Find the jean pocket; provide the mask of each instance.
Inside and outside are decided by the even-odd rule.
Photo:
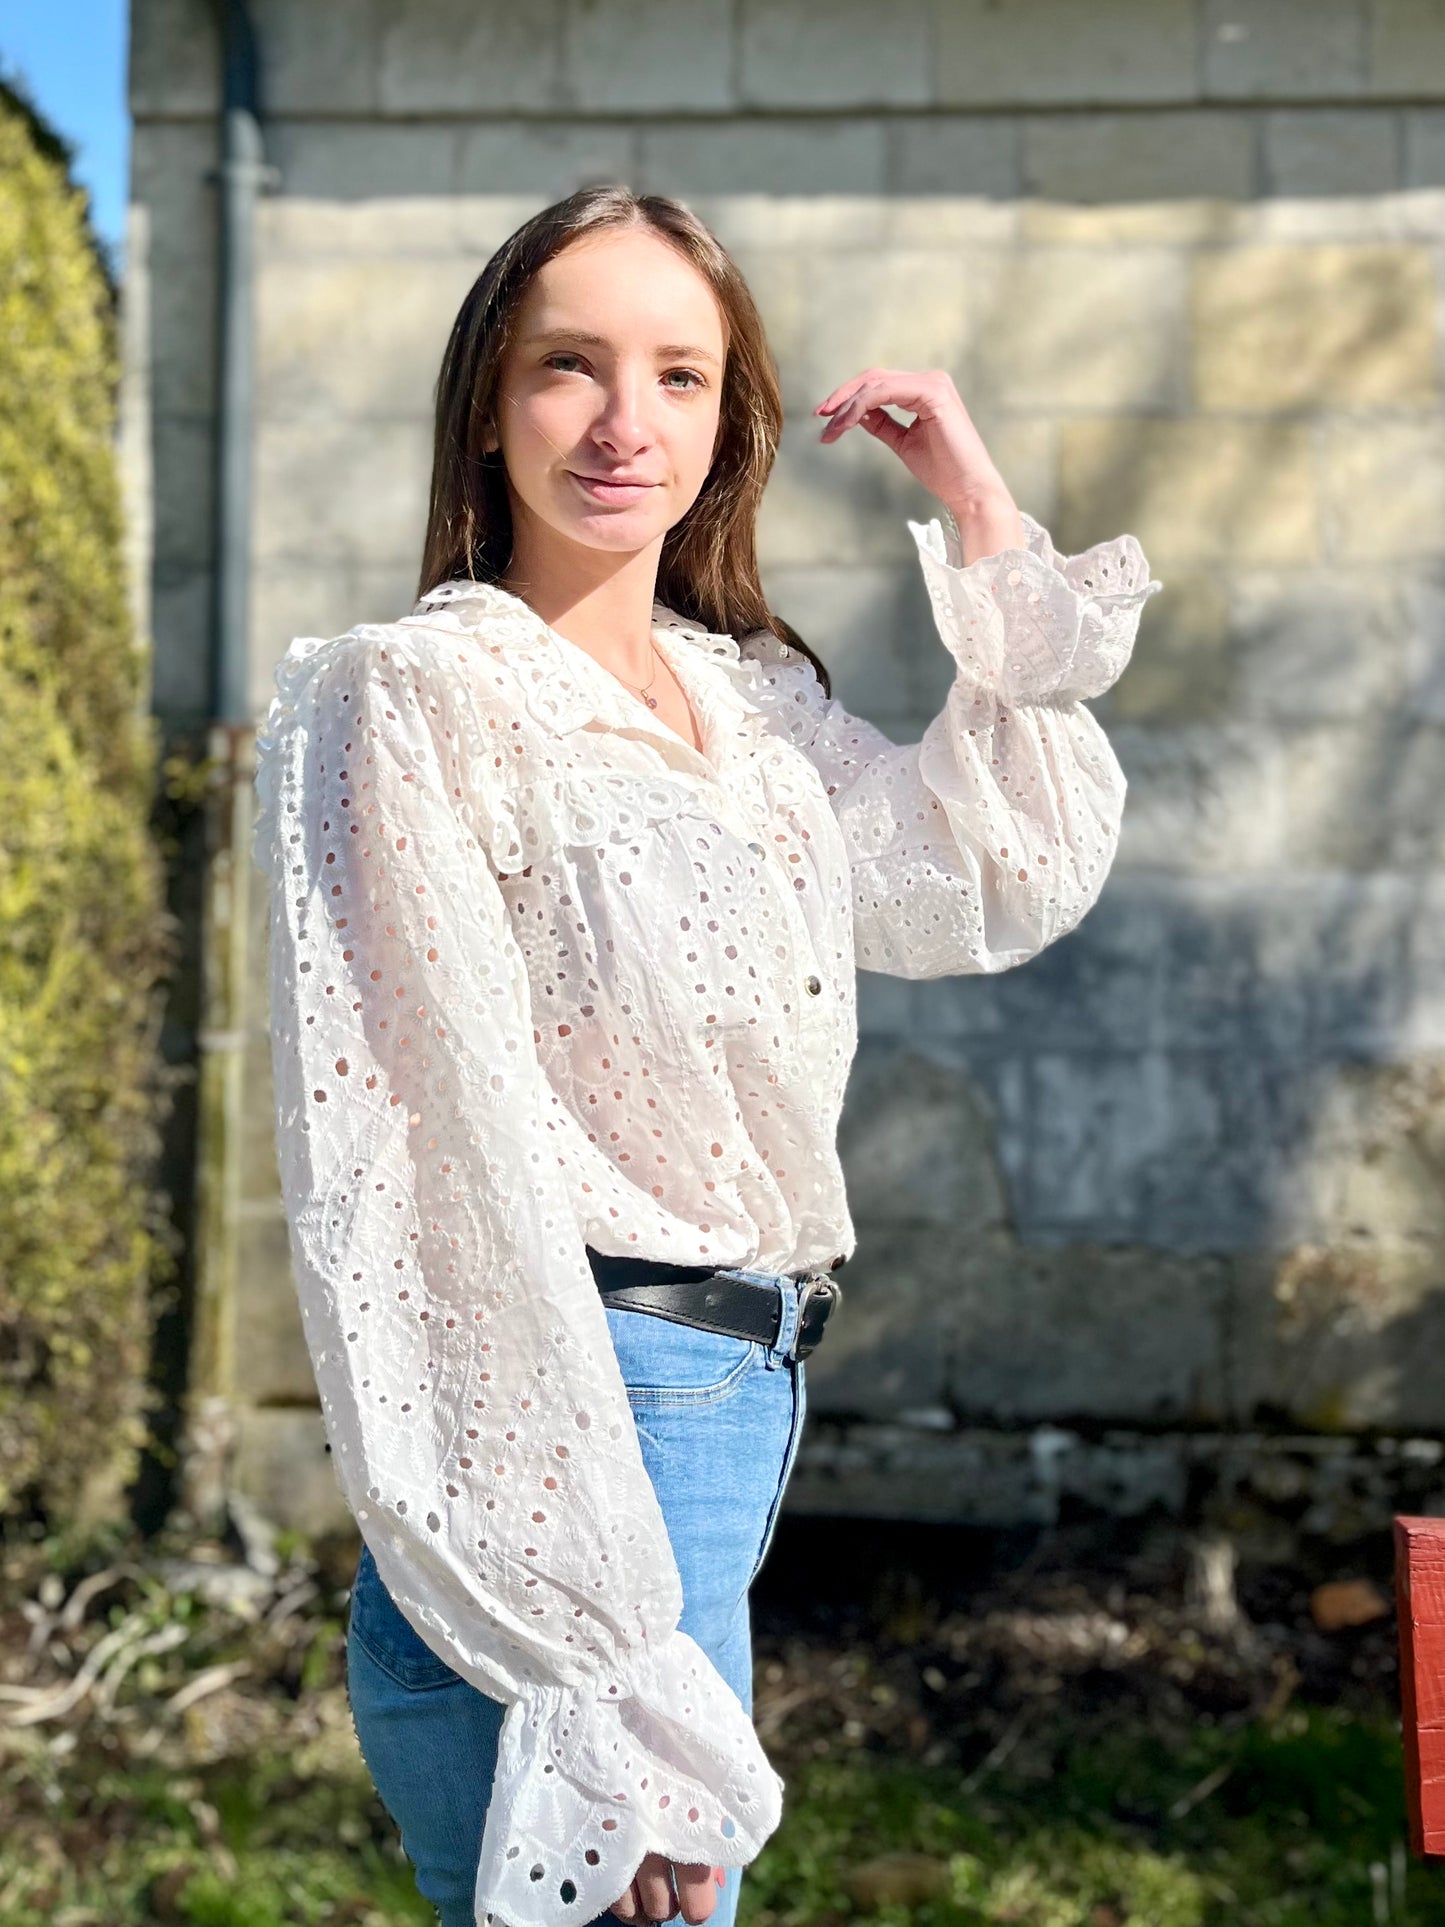
[[[765,1347],[750,1339],[711,1331],[646,1312],[609,1306],[605,1310],[624,1385],[633,1408],[711,1404],[733,1395],[761,1364]]]
[[[355,1640],[370,1659],[400,1685],[408,1689],[425,1690],[461,1682],[461,1677],[425,1641],[401,1612],[386,1589],[369,1548],[364,1547],[353,1584],[349,1609],[348,1637]]]
[[[788,1483],[799,1451],[806,1411],[806,1369],[804,1360],[795,1360],[786,1370],[791,1386],[791,1421],[776,1489],[767,1515],[758,1551],[747,1583],[749,1588],[757,1578],[771,1545]]]

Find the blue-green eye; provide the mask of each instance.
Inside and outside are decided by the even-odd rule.
[[[679,369],[669,370],[666,379],[670,380],[672,376],[678,375],[686,376],[689,387],[700,387],[705,386],[704,378],[694,370],[680,368]]]

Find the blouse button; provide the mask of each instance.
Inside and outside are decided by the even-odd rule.
[[[804,981],[804,988],[808,994],[816,996],[821,992],[822,986],[819,978],[815,975],[809,975]]]
[[[750,841],[748,847],[759,857],[765,855],[765,851],[764,847],[760,842]]]

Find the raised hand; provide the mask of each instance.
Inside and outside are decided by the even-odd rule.
[[[946,370],[916,371],[870,368],[834,389],[813,411],[829,418],[819,438],[824,443],[836,441],[851,427],[860,426],[894,452],[922,485],[952,512],[962,528],[986,520],[989,525],[986,552],[1025,542],[1024,532],[1010,493]],[[889,404],[912,413],[915,419],[905,427],[885,412]]]

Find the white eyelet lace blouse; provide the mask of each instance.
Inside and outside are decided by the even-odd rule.
[[[1026,515],[1027,544],[963,566],[956,525],[910,523],[954,680],[944,708],[915,744],[899,745],[824,695],[811,664],[769,635],[713,636],[656,609],[656,639],[693,703],[705,746],[700,754],[593,659],[503,589],[457,580],[434,589],[404,619],[291,643],[258,744],[255,862],[271,875],[270,970],[278,1161],[300,1304],[340,1486],[402,1614],[460,1676],[508,1707],[476,1881],[477,1920],[543,1927],[590,1920],[624,1891],[648,1849],[682,1862],[746,1865],[779,1822],[782,1786],[737,1698],[679,1622],[681,1586],[583,1246],[681,1263],[791,1270],[826,1266],[855,1245],[834,1139],[855,1040],[854,966],[914,978],[1007,970],[1074,928],[1098,897],[1116,848],[1126,781],[1087,700],[1112,685],[1130,657],[1143,603],[1159,588],[1131,534],[1067,559]]]

